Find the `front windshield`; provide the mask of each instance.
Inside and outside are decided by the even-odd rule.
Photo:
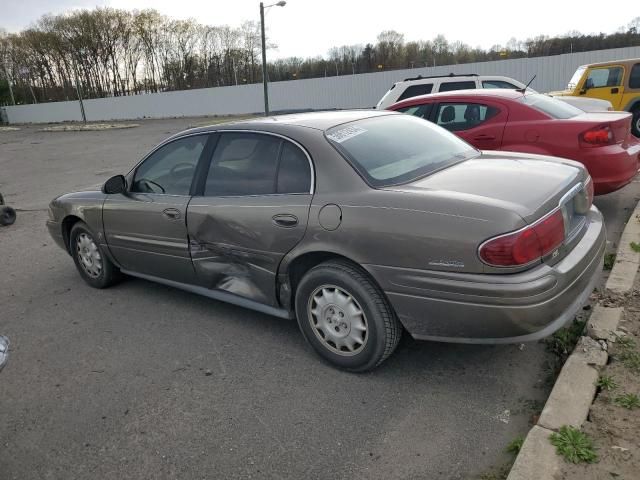
[[[584,71],[586,70],[586,66],[580,66],[575,72],[571,78],[567,86],[568,89],[571,90],[575,89],[583,75]]]
[[[425,120],[407,115],[391,115],[368,118],[340,125],[327,130],[326,137],[350,162],[373,187],[382,187],[409,182],[459,162],[480,155],[477,150],[451,133]]]

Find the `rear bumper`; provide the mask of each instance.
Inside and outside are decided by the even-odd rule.
[[[516,343],[535,340],[548,336],[571,320],[592,292],[600,277],[606,238],[602,215],[593,207],[588,217],[588,226],[583,237],[566,257],[553,266],[544,264],[523,273],[499,275],[452,273],[369,265],[364,266],[381,285],[403,325],[414,338],[429,340],[464,343]]]
[[[617,190],[630,183],[638,171],[640,160],[640,142],[634,142],[631,146],[624,147],[621,145],[615,145],[581,150],[581,159],[575,159],[581,161],[587,168],[594,182],[595,195],[603,195]]]

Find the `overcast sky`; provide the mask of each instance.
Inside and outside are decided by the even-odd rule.
[[[524,40],[541,34],[558,35],[574,30],[586,33],[606,32],[611,33],[630,22],[634,16],[640,15],[639,0],[621,0],[615,3],[615,8],[598,7],[589,2],[548,0],[510,2],[410,0],[288,0],[285,8],[273,7],[268,10],[266,21],[270,41],[278,45],[277,51],[270,52],[270,57],[307,56],[326,55],[329,48],[346,44],[375,42],[377,34],[383,30],[394,29],[405,35],[405,40],[431,39],[442,32],[450,41],[460,40],[474,47],[488,48],[496,44],[504,45],[512,37]],[[162,13],[175,18],[196,18],[199,22],[214,25],[238,25],[247,20],[259,20],[259,2],[253,0],[1,0],[0,28],[17,32],[47,13],[60,13],[71,9],[92,8],[96,6],[110,6],[128,9],[156,8]]]

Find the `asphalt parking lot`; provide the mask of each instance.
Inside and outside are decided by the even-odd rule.
[[[0,188],[7,202],[20,209],[16,225],[0,229],[0,331],[12,340],[10,363],[0,375],[0,473],[1,479],[174,478],[272,478],[276,479],[387,478],[471,479],[509,460],[503,448],[518,435],[526,433],[532,413],[544,402],[549,388],[547,363],[550,359],[542,343],[504,346],[469,346],[416,342],[405,336],[395,354],[376,371],[361,375],[340,372],[322,363],[305,344],[294,323],[140,280],[129,279],[109,290],[93,290],[80,279],[69,256],[52,243],[45,228],[47,203],[57,194],[100,183],[113,174],[126,172],[144,152],[168,135],[188,127],[192,120],[143,121],[139,128],[99,132],[51,133],[38,131],[38,126],[0,134]],[[640,194],[640,185],[636,181],[622,191],[596,200],[606,217],[612,248]]]

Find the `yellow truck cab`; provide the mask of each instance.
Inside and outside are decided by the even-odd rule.
[[[632,132],[636,137],[640,137],[640,59],[629,59],[608,62],[589,64],[578,67],[568,84],[567,89],[563,91],[551,92],[551,96],[582,96],[608,100],[613,106],[614,110],[627,111],[633,113]]]

